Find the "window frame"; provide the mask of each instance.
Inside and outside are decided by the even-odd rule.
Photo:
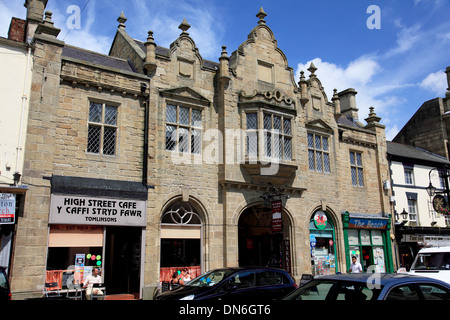
[[[245,135],[245,155],[247,159],[275,159],[284,162],[290,162],[294,161],[294,130],[293,123],[294,117],[291,115],[268,110],[263,107],[256,109],[249,109],[244,112],[245,116],[244,127]],[[256,115],[256,128],[249,128],[248,123],[249,114]],[[278,136],[281,143],[279,147],[279,154],[274,156],[275,145],[276,145],[275,136]],[[280,117],[280,130],[274,129],[275,117]],[[270,128],[266,128],[265,122],[266,116],[270,117]],[[266,141],[267,141],[267,137],[270,137],[270,154],[269,154]],[[286,153],[287,141],[290,141],[290,154]],[[250,152],[250,137],[253,137],[252,144],[252,152]],[[289,121],[289,132],[286,131],[286,121]]]
[[[119,129],[119,109],[120,105],[116,103],[112,102],[108,102],[99,100],[89,99],[88,108],[87,131],[87,138],[86,153],[91,154],[98,155],[115,157],[118,153]],[[105,153],[105,134],[106,130],[114,130],[114,151],[112,154],[108,153]],[[89,146],[91,144],[90,129],[95,127],[96,128],[100,128],[98,147],[98,152],[93,152]],[[91,107],[93,104],[97,105],[101,105],[100,123],[91,119]],[[106,120],[106,113],[107,107],[114,108],[115,110],[115,124],[107,123]]]
[[[194,155],[201,155],[202,153],[203,120],[203,108],[172,101],[166,101],[165,108],[165,150],[168,151]],[[180,122],[181,111],[188,108],[188,119],[187,124]],[[169,121],[168,114],[169,107],[175,107],[175,122]],[[173,144],[171,148],[168,148],[169,139],[167,135],[168,131],[168,127],[175,127],[170,136],[170,140]],[[188,136],[187,143],[180,140],[181,137],[180,132],[185,130],[189,133],[185,135]],[[193,118],[194,111],[200,112],[200,121]],[[174,132],[176,136],[176,140],[173,140],[173,136]],[[194,139],[198,141],[198,145],[194,142],[193,144]],[[195,126],[199,121],[201,126]],[[195,133],[199,133],[198,137]]]
[[[350,150],[349,153],[349,158],[351,173],[351,177],[352,185],[355,187],[365,188],[364,171],[364,167],[363,152],[356,150]],[[353,170],[355,170],[356,178],[356,184],[354,181],[353,176]],[[358,155],[360,155],[360,160],[361,164],[358,164]],[[354,155],[353,160],[354,158],[354,163],[352,163],[352,155]]]
[[[331,163],[330,140],[330,136],[320,133],[309,131],[307,134],[308,163],[308,171],[322,173],[327,174],[331,174],[332,170],[331,169]],[[314,159],[314,169],[311,168],[311,161],[310,157],[312,151]],[[317,149],[316,141],[316,137],[320,137],[320,149]],[[328,155],[328,171],[325,170],[326,166],[326,163],[324,155]],[[320,155],[321,169],[318,168],[318,153]],[[324,149],[324,138],[327,142],[327,150]],[[312,148],[310,145],[310,136],[312,136]]]

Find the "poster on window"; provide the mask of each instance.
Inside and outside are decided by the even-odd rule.
[[[16,198],[15,194],[10,194],[0,193],[0,224],[14,224],[15,222],[15,216]]]

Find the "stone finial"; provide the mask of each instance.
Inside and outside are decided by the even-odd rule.
[[[256,16],[257,17],[260,19],[258,23],[259,24],[265,24],[265,20],[264,19],[267,15],[264,10],[262,6],[261,6],[259,11]]]
[[[118,19],[116,20],[120,23],[119,24],[118,28],[121,29],[125,29],[126,27],[125,23],[127,20],[127,18],[125,16],[123,11],[122,11]]]
[[[219,81],[224,85],[228,84],[231,79],[229,75],[229,58],[226,50],[226,46],[222,46],[222,50],[221,55],[219,59],[220,63],[219,70]]]
[[[314,64],[315,63],[311,62],[310,66],[307,70],[311,72],[310,77],[315,76],[316,76],[315,73],[316,70],[317,72],[317,69]]]
[[[39,24],[36,29],[35,34],[46,34],[51,36],[55,38],[57,37],[61,30],[57,28],[54,26],[54,22],[52,20],[52,12],[46,10],[45,14],[45,18],[42,23]]]
[[[184,18],[182,22],[178,27],[181,31],[182,29],[182,33],[188,33],[186,32],[191,26],[191,25],[187,23],[186,19]]]
[[[300,102],[304,105],[309,101],[308,92],[308,83],[305,78],[303,69],[301,72],[300,70],[300,79],[299,84],[301,92]]]
[[[374,107],[372,106],[368,109],[370,110],[369,117],[364,120],[368,123],[368,126],[372,126],[378,124],[380,124],[379,123],[381,119],[382,118],[378,117],[374,111]]]
[[[334,103],[335,107],[335,114],[340,114],[341,110],[340,105],[340,99],[337,92],[337,89],[334,89],[333,92],[332,102]]]
[[[155,71],[157,67],[155,55],[156,49],[156,44],[154,41],[153,35],[153,31],[149,30],[151,31],[148,31],[148,37],[146,43],[145,41],[146,52],[146,56],[144,66],[148,73],[151,73]]]

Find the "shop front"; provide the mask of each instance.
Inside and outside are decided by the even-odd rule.
[[[310,221],[309,230],[310,228],[310,239],[311,261],[312,275],[315,277],[332,274],[339,272],[336,259],[335,228],[333,222],[330,218],[330,215],[324,211],[316,211],[313,215]]]
[[[344,233],[345,249],[346,255],[347,271],[350,267],[351,259],[354,255],[359,263],[361,263],[364,272],[394,272],[393,264],[390,233],[391,223],[390,216],[386,217],[376,215],[364,214],[355,214],[346,212],[343,213]]]
[[[56,282],[60,290],[70,290],[80,285],[95,267],[99,268],[102,279],[106,287],[106,294],[132,294],[139,298],[142,287],[142,258],[147,217],[147,190],[139,183],[69,177],[54,177],[52,179],[52,190],[49,220],[49,233],[46,275],[46,283]]]
[[[416,256],[420,249],[428,247],[450,246],[450,229],[438,227],[428,227],[406,226],[403,224],[397,224],[395,230],[395,234],[398,246],[399,266],[409,270]]]
[[[14,185],[9,187],[0,187],[0,266],[6,268],[7,272],[11,266],[11,259],[12,251],[15,235],[15,229],[17,221],[17,217],[23,212],[23,205],[27,187],[21,186],[15,187]]]

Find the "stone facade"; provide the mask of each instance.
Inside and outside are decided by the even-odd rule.
[[[167,49],[156,45],[151,31],[146,42],[132,39],[126,32],[126,19],[123,14],[118,18],[119,26],[108,57],[67,45],[56,39],[58,31],[52,23],[50,13],[36,29],[35,70],[44,70],[33,75],[24,175],[24,182],[30,185],[24,215],[19,220],[16,242],[13,274],[13,291],[18,294],[42,291],[45,277],[50,209],[54,185],[53,177],[72,177],[123,182],[143,183],[148,190],[146,227],[142,227],[143,248],[141,252],[140,288],[153,288],[159,286],[162,250],[161,239],[170,227],[161,222],[173,202],[189,203],[200,218],[200,264],[203,271],[226,266],[242,265],[245,231],[241,218],[252,213],[258,218],[267,213],[263,199],[283,200],[281,240],[289,240],[291,274],[298,280],[303,273],[311,273],[310,238],[310,223],[315,212],[325,211],[333,225],[335,233],[336,270],[347,271],[349,258],[342,212],[348,212],[390,219],[389,195],[382,182],[389,179],[384,127],[372,109],[365,125],[358,121],[354,89],[338,92],[328,99],[312,64],[308,80],[303,72],[299,84],[295,81],[293,72],[273,33],[264,20],[266,15],[261,7],[256,26],[239,48],[230,55],[224,46],[217,62],[204,60],[189,33],[189,25],[185,20],[180,24],[181,34]],[[91,101],[117,106],[117,137],[114,155],[88,153],[90,106]],[[264,137],[278,138],[278,132],[262,130],[266,125],[277,126],[281,118],[282,125],[280,156],[274,157],[276,142],[267,143]],[[352,183],[351,153],[361,155],[361,163],[355,164],[354,169],[358,175]],[[253,141],[246,139],[251,120],[255,118],[256,134]],[[327,138],[326,146],[312,146],[310,137]],[[310,163],[311,151],[321,154],[320,167]],[[387,268],[392,268],[389,243],[385,243]],[[189,131],[189,138],[179,136],[182,128]],[[190,116],[188,124],[182,118],[183,111]],[[172,127],[177,127],[176,135],[168,136]],[[181,228],[198,227],[185,224],[175,226]],[[274,231],[266,235],[273,241]],[[270,149],[272,158],[264,158]]]
[[[450,110],[450,90],[448,88],[444,98],[437,98],[424,102],[423,104],[399,132],[393,140],[395,142],[419,147],[450,159],[450,151],[448,143],[450,130],[450,118],[448,113]],[[450,88],[450,65],[446,69],[448,87]]]

